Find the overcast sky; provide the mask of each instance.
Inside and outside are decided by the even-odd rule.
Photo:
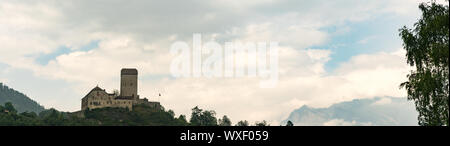
[[[191,0],[182,1],[168,0],[160,1],[70,0],[1,0],[0,5],[0,81],[13,88],[26,94],[46,107],[66,111],[80,110],[82,97],[97,85],[110,92],[114,89],[119,89],[120,69],[126,67],[136,67],[139,71],[139,95],[161,103],[167,109],[173,109],[177,115],[184,114],[189,116],[192,108],[198,104],[201,108],[215,110],[220,118],[224,114],[228,115],[234,123],[238,120],[247,120],[251,121],[266,120],[275,125],[286,118],[291,111],[304,105],[315,107],[326,107],[334,103],[360,98],[372,98],[378,96],[406,97],[405,91],[399,89],[399,84],[404,81],[410,68],[406,65],[402,43],[398,35],[398,29],[405,25],[411,27],[420,16],[418,5],[421,1],[411,0],[351,0],[329,1],[271,0],[217,0],[213,1]],[[231,41],[279,41],[279,82],[275,88],[265,89],[259,88],[259,79],[245,77],[239,78],[173,78],[170,73],[170,65],[174,56],[170,54],[170,45],[176,41],[191,42],[193,33],[201,33],[203,41],[214,40],[220,43]],[[162,97],[157,98],[157,93],[162,93]]]

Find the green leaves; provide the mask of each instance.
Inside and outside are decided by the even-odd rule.
[[[219,119],[219,126],[231,126],[232,124],[231,120],[225,115],[221,118],[223,119]]]
[[[38,116],[35,112],[25,112],[18,114],[15,110],[14,106],[10,103],[6,103],[4,107],[0,105],[0,126],[186,126],[190,125],[197,126],[229,126],[233,125],[231,121],[225,114],[221,119],[217,120],[215,111],[211,110],[204,110],[197,107],[197,106],[192,109],[192,115],[189,124],[186,120],[186,115],[180,115],[177,119],[173,110],[165,111],[163,107],[157,108],[144,105],[134,105],[132,112],[124,108],[110,108],[112,107],[88,110],[71,113],[58,111],[55,109],[51,109],[40,112]],[[249,126],[248,121],[241,121],[235,126]],[[269,124],[265,121],[255,123],[256,126],[269,126]]]
[[[400,85],[401,88],[406,88],[408,95],[408,100],[412,100],[416,103],[416,108],[419,113],[419,125],[449,125],[449,51],[449,8],[450,7],[438,4],[433,1],[430,3],[423,3],[418,6],[422,12],[422,18],[415,23],[413,29],[410,29],[405,26],[399,30],[401,34],[399,34],[403,41],[403,45],[406,52],[407,61],[410,66],[415,66],[416,70],[412,70],[408,76],[408,80]]]
[[[286,125],[287,126],[294,126],[294,124],[289,120]]]
[[[211,110],[206,110],[204,111],[197,106],[192,109],[191,119],[190,120],[191,125],[196,126],[217,126],[217,118],[214,116],[216,115],[215,111]]]
[[[188,125],[184,116],[179,116],[185,119],[178,119],[172,116],[174,115],[173,111],[165,111],[161,109],[152,108],[145,105],[135,105],[133,112],[123,108],[110,108],[96,109],[89,111],[84,111],[84,117],[77,116],[76,113],[70,113],[60,112],[54,109],[45,110],[38,115],[33,112],[26,112],[18,114],[17,112],[8,112],[14,108],[11,103],[4,106],[6,107],[0,106],[0,126],[134,126],[183,126]]]
[[[238,126],[249,126],[249,122],[245,120],[244,121],[240,121],[235,125]]]
[[[7,112],[12,113],[17,113],[17,111],[14,107],[11,102],[7,102],[6,104],[5,102],[5,107],[4,108]]]

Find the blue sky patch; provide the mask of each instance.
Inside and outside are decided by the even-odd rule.
[[[337,68],[341,63],[348,61],[352,57],[361,54],[370,54],[382,51],[388,52],[392,52],[401,47],[401,40],[398,35],[398,29],[405,25],[410,25],[404,23],[406,18],[402,20],[392,16],[383,15],[378,17],[364,21],[360,22],[347,22],[341,29],[336,26],[333,26],[322,28],[322,30],[328,32],[330,35],[330,39],[324,44],[310,47],[313,49],[326,49],[332,51],[331,60],[325,64],[325,69],[330,72]],[[339,32],[343,28],[349,29],[343,32]]]
[[[94,40],[96,41],[92,41],[86,45],[80,47],[79,49],[75,50],[70,50],[72,49],[65,46],[61,46],[53,52],[46,54],[39,55],[35,60],[38,64],[42,65],[46,65],[50,62],[48,61],[54,60],[59,56],[64,54],[68,54],[75,51],[81,51],[85,52],[91,50],[95,48],[98,48],[98,44],[100,41],[98,40]]]

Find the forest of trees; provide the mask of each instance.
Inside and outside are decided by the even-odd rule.
[[[18,112],[10,102],[8,102],[3,105],[0,105],[0,126],[232,126],[231,120],[225,115],[221,118],[217,120],[215,111],[211,110],[204,110],[197,107],[197,106],[193,108],[191,118],[188,123],[185,115],[180,115],[175,118],[175,113],[171,110],[165,110],[163,106],[159,109],[154,108],[143,105],[134,105],[132,112],[125,108],[105,108],[82,111],[82,114],[78,113],[61,112],[54,109],[51,109],[43,111],[38,114],[34,112]],[[237,122],[236,126],[251,126],[246,120]],[[253,126],[270,126],[265,120],[261,122],[256,122]]]
[[[449,42],[449,5],[438,4],[434,1],[427,3],[422,3],[418,6],[422,12],[422,17],[415,23],[413,28],[411,29],[405,26],[400,29],[400,36],[403,41],[403,45],[406,52],[407,63],[414,68],[407,76],[408,80],[400,85],[401,87],[406,89],[408,94],[407,98],[414,101],[416,105],[416,109],[419,114],[418,119],[419,125],[428,126],[435,126],[450,125],[449,116]]]
[[[197,106],[192,109],[191,119],[187,120],[185,115],[180,115],[176,118],[174,110],[165,110],[164,107],[157,109],[143,105],[134,105],[132,112],[124,108],[109,108],[95,109],[72,113],[68,112],[61,112],[55,109],[46,109],[35,101],[31,99],[24,94],[0,83],[0,126],[233,126],[230,118],[225,115],[220,118],[216,118],[216,112],[212,110],[205,110],[201,109]],[[235,124],[235,126],[270,126],[266,121],[256,122],[252,124],[245,120],[242,120]]]

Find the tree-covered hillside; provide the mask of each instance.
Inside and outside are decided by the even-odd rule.
[[[175,118],[175,113],[171,110],[165,110],[164,107],[158,108],[150,107],[146,105],[134,105],[132,112],[125,108],[105,108],[88,110],[70,113],[71,112],[60,112],[54,109],[45,110],[37,114],[33,112],[28,112],[18,113],[12,104],[9,102],[3,105],[0,105],[0,126],[231,126],[232,124],[230,119],[225,115],[218,120],[215,116],[215,111],[211,110],[204,110],[197,107],[197,106],[193,108],[191,118],[188,123],[185,115],[180,115]],[[254,126],[266,126],[270,125],[265,121],[260,122],[256,122]],[[241,121],[235,126],[250,126],[247,121]]]
[[[188,122],[185,115],[180,115],[176,118],[173,110],[165,110],[164,107],[159,108],[155,108],[144,105],[134,105],[132,112],[124,108],[107,108],[97,109],[75,112],[61,112],[52,108],[52,109],[45,110],[43,106],[32,100],[25,95],[7,86],[0,83],[0,126],[190,126],[231,126],[232,124],[230,119],[225,115],[221,118],[216,118],[216,113],[212,110],[204,110],[197,107],[197,106],[192,109],[191,119]],[[250,124],[245,120],[240,122],[235,126],[249,126]],[[255,123],[256,126],[265,126],[270,125],[265,121]]]
[[[32,112],[27,112],[19,113],[14,108],[9,102],[4,105],[0,105],[0,126],[180,126],[189,125],[184,118],[175,118],[172,110],[166,111],[163,108],[157,109],[143,105],[139,105],[133,106],[133,111],[123,108],[107,108],[88,110],[80,112],[71,113],[67,112],[60,112],[54,109],[51,109],[43,111],[39,114]]]
[[[185,118],[179,118],[175,117],[174,112],[171,110],[165,111],[164,108],[159,109],[151,107],[144,105],[134,105],[132,112],[124,108],[105,108],[89,110],[84,111],[84,120],[93,121],[95,122],[94,125],[117,126],[183,126],[188,125]],[[71,118],[78,119],[74,113]]]
[[[20,113],[28,111],[29,112],[33,112],[38,113],[45,110],[43,106],[40,105],[35,101],[26,96],[26,95],[11,88],[10,88],[2,83],[0,83],[0,105],[2,105],[8,102],[11,102],[18,112]]]

